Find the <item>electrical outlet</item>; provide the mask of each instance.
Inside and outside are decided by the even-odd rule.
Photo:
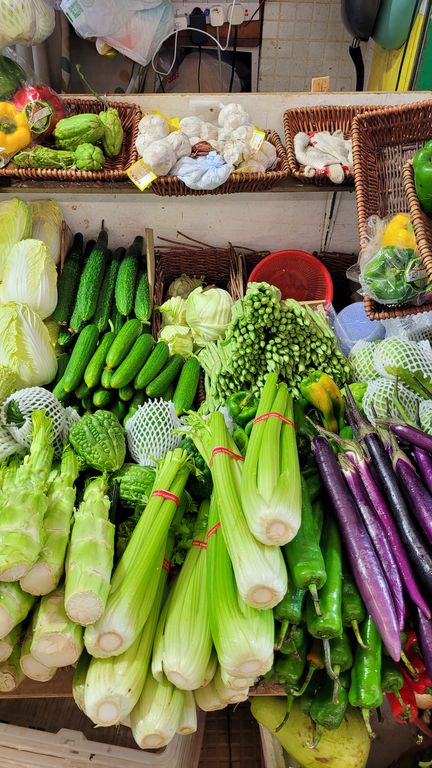
[[[222,5],[216,5],[210,7],[210,25],[214,27],[219,27],[223,25],[225,18],[224,9]]]
[[[325,76],[321,77],[312,78],[311,89],[312,93],[330,92],[330,76]]]
[[[187,16],[187,18],[199,2],[202,9],[206,17],[206,21],[207,25],[211,25],[211,9],[215,6],[219,6],[223,7],[224,23],[226,23],[229,9],[232,7],[232,0],[194,0],[171,0],[174,13],[176,17]],[[249,20],[253,18],[254,21],[260,21],[262,12],[262,0],[242,0],[242,2],[236,1],[236,6],[242,5],[243,15],[242,20],[236,23],[241,23]]]
[[[232,5],[228,7],[228,11],[227,18],[228,22],[235,26],[242,24],[244,21],[244,9],[242,3],[236,3],[233,8]]]

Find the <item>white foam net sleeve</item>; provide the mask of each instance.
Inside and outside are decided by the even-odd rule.
[[[6,428],[10,434],[18,444],[24,447],[30,447],[32,438],[32,414],[34,410],[44,409],[47,416],[51,417],[53,432],[53,445],[59,436],[63,439],[65,427],[65,410],[53,394],[47,390],[41,387],[30,387],[18,391],[9,396],[2,405],[0,414],[1,422]],[[20,426],[10,421],[10,416],[8,419],[8,406],[13,400],[22,415],[24,423]]]
[[[23,450],[22,446],[16,442],[12,436],[4,426],[0,423],[0,463],[10,456],[14,454]]]
[[[380,378],[368,383],[367,388],[362,403],[362,407],[367,418],[374,424],[374,409],[378,418],[385,418],[387,415],[387,407],[389,406],[390,416],[400,418],[399,412],[396,406],[393,402],[393,398],[395,393],[395,381],[387,378]],[[413,420],[416,419],[418,399],[415,394],[401,384],[398,384],[398,398],[406,410],[408,416]]]
[[[134,415],[127,423],[126,428],[128,447],[131,455],[135,462],[141,465],[156,466],[158,461],[165,457],[167,452],[177,447],[181,440],[181,434],[174,434],[172,431],[181,427],[181,422],[177,416],[172,402],[160,399],[150,401],[140,406]]]
[[[374,356],[376,348],[381,342],[370,342],[359,340],[353,347],[349,356],[349,360],[353,368],[356,381],[366,382],[374,380],[380,376],[374,364]]]
[[[419,415],[421,427],[427,433],[432,435],[432,401],[430,400],[420,401],[419,411]]]
[[[374,364],[381,376],[393,378],[393,374],[388,370],[392,368],[401,368],[414,374],[420,372],[427,378],[432,380],[432,350],[429,342],[425,341],[417,342],[405,340],[395,337],[390,337],[381,342],[376,348],[374,354]]]
[[[381,321],[385,328],[386,332],[386,336],[395,336],[409,340],[416,341],[426,340],[432,343],[432,312],[426,312],[399,318],[393,318]]]

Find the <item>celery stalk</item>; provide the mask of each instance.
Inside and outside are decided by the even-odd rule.
[[[153,641],[167,579],[167,571],[163,569],[159,573],[157,591],[150,614],[140,635],[125,653],[111,658],[92,659],[89,666],[85,683],[84,704],[84,710],[86,714],[96,725],[105,727],[118,724],[124,720],[130,713],[140,697],[149,670]],[[171,538],[164,554],[165,559],[169,560],[172,554],[173,542]]]
[[[65,602],[65,610],[71,620],[84,626],[94,624],[102,615],[108,598],[114,554],[114,542],[115,526],[108,520],[110,501],[107,495],[108,481],[106,476],[100,476],[89,482],[85,490],[83,499],[76,513],[66,563]]]
[[[253,686],[255,682],[255,678],[251,677],[241,677],[233,676],[228,673],[221,667],[219,668],[221,681],[224,687],[231,689],[235,691],[243,691]]]
[[[52,439],[52,420],[46,417],[43,411],[34,411],[32,415],[33,434],[30,452],[16,472],[14,486],[10,496],[2,506],[0,518],[0,537],[2,544],[0,551],[0,580],[5,581],[17,581],[24,576],[36,561],[44,543],[45,535],[43,523],[47,507],[46,490],[53,456]]]
[[[63,575],[66,550],[68,542],[76,495],[74,484],[79,472],[79,459],[68,444],[63,453],[60,470],[51,481],[47,494],[48,506],[44,522],[46,538],[38,559],[34,565],[20,581],[22,588],[31,594],[39,596],[48,594],[57,587]]]
[[[166,677],[178,688],[184,690],[194,690],[203,684],[212,649],[208,610],[208,597],[206,587],[206,547],[191,545],[175,585],[165,621],[163,643],[163,670]],[[204,544],[209,506],[209,501],[205,500],[201,504],[194,533],[195,541]]]
[[[147,677],[142,693],[130,716],[132,734],[137,744],[143,749],[157,749],[167,745],[175,735],[181,723],[184,705],[185,693],[174,687],[172,683],[165,679],[160,683],[156,681],[150,673]]]
[[[218,666],[218,659],[216,651],[214,647],[213,647],[204,678],[202,685],[199,687],[204,687],[208,685],[214,677]]]
[[[20,644],[18,642],[8,659],[0,664],[0,691],[3,693],[9,693],[17,689],[23,681],[25,676],[19,664],[21,651]]]
[[[163,678],[163,663],[164,641],[164,632],[167,615],[174,591],[175,579],[174,582],[166,592],[162,607],[159,617],[155,633],[152,656],[151,667],[151,671],[153,676],[158,682],[162,682]]]
[[[242,702],[247,700],[249,692],[249,686],[241,690],[237,688],[230,688],[225,685],[222,679],[220,666],[216,672],[213,682],[216,691],[219,696],[221,701],[227,704],[233,704]]]
[[[72,682],[72,695],[77,706],[85,715],[85,706],[84,702],[85,696],[85,686],[87,673],[91,661],[91,657],[87,652],[85,648],[82,652],[75,670]]]
[[[207,594],[211,632],[220,664],[226,673],[234,677],[251,678],[262,675],[271,669],[273,662],[274,632],[274,622],[272,610],[258,610],[246,604],[238,593],[233,570],[221,528],[208,537],[207,564]],[[220,507],[213,495],[211,503],[209,522],[210,532],[220,518]]]
[[[0,640],[0,662],[6,661],[10,656],[14,648],[18,642],[21,635],[22,629],[21,625],[19,623],[5,637]]]
[[[31,653],[31,646],[33,638],[34,626],[37,613],[35,612],[25,634],[21,649],[19,662],[22,671],[26,677],[41,682],[47,682],[53,678],[57,671],[57,667],[48,667],[36,660]]]
[[[31,595],[25,593],[17,582],[8,583],[4,582],[0,584],[0,637],[3,638],[7,635],[21,622],[26,618],[32,607],[36,599]]]
[[[51,594],[42,598],[36,614],[33,638],[30,649],[31,654],[39,662],[47,667],[63,667],[75,664],[79,658],[83,648],[82,627],[74,623],[67,617],[64,607],[64,587],[61,586]]]
[[[293,409],[292,398],[285,383],[280,383],[275,392],[277,374],[269,374],[263,388],[257,413],[257,418],[269,413],[279,413],[283,418],[271,417],[256,422],[253,426],[243,468],[241,494],[243,507],[248,524],[255,537],[264,544],[281,546],[292,540],[298,532],[301,520],[301,496],[300,469],[293,418]]]
[[[152,495],[134,530],[128,545],[113,574],[110,592],[104,614],[96,623],[86,628],[85,635],[86,648],[95,656],[101,658],[119,655],[128,649],[140,633],[149,615],[155,595],[149,588],[152,574],[161,567],[161,551],[165,546],[170,526],[176,510],[176,502],[154,494],[159,491],[166,491],[179,498],[184,489],[189,474],[186,451],[179,449],[168,453],[158,468]]]
[[[194,693],[195,700],[198,707],[205,712],[209,712],[224,709],[228,706],[227,702],[221,698],[221,688],[219,685],[219,692],[216,688],[215,683],[215,676],[207,686],[197,689]]]
[[[184,691],[184,706],[180,722],[178,727],[176,733],[180,735],[189,735],[197,731],[197,715],[196,704],[193,692],[191,691]]]

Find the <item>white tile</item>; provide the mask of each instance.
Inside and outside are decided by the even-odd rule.
[[[264,58],[262,57],[260,61],[260,67],[259,71],[261,76],[273,75],[275,71],[276,62],[276,58]]]
[[[296,16],[296,9],[297,3],[289,2],[286,0],[281,1],[280,14],[280,20],[294,20]]]
[[[322,4],[315,3],[313,11],[313,20],[323,22],[328,20],[330,12],[330,6],[328,3]]]
[[[300,67],[307,57],[305,55],[305,45],[304,41],[294,40],[292,43],[292,57],[298,62]]]
[[[273,92],[277,89],[275,89],[274,78],[271,76],[265,76],[267,77],[260,78],[259,81],[259,91],[262,92]]]
[[[279,18],[280,8],[281,2],[269,2],[267,1],[264,8],[264,20],[276,20]]]
[[[322,61],[317,60],[313,61],[307,61],[306,73],[309,78],[316,77],[321,77],[323,73],[324,66]]]
[[[283,57],[277,59],[276,66],[276,75],[280,75],[279,76],[287,74],[291,72],[294,66],[296,66],[294,60],[291,58],[281,58]]]
[[[267,21],[265,20],[263,24],[263,37],[269,39],[274,39],[277,37],[278,21]]]
[[[290,90],[295,92],[310,91],[311,84],[307,77],[301,76],[294,76],[289,79]]]
[[[279,22],[278,27],[278,40],[292,40],[294,37],[294,22]]]
[[[312,21],[311,28],[310,36],[311,40],[318,41],[325,41],[327,34],[327,23],[319,21]]]
[[[298,40],[306,40],[310,38],[311,23],[305,22],[300,22],[296,21],[294,29],[295,39]]]
[[[333,21],[329,21],[327,27],[326,40],[331,41],[338,42],[342,44],[347,40],[347,34],[342,24]],[[350,36],[348,39],[351,40]]]
[[[296,19],[299,21],[310,21],[313,16],[313,11],[314,7],[312,2],[301,2],[297,4],[296,13]]]
[[[341,6],[340,2],[333,2],[335,3],[331,3],[329,16],[330,20],[338,22],[342,25]]]
[[[276,55],[277,44],[275,40],[263,40],[261,46],[261,55],[265,57],[275,57]]]
[[[291,79],[288,72],[285,77],[276,77],[274,82],[274,86],[276,91],[291,91]]]

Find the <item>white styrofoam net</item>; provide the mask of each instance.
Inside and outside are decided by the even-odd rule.
[[[156,467],[158,461],[164,457],[168,451],[172,450],[178,446],[181,440],[181,435],[172,433],[182,425],[177,416],[172,402],[159,399],[150,401],[140,406],[134,415],[127,423],[126,428],[128,447],[132,457],[137,464]]]
[[[17,443],[4,426],[0,423],[0,463],[10,456],[22,450],[22,446]]]
[[[396,406],[393,402],[393,398],[395,393],[395,381],[388,378],[380,378],[369,382],[362,403],[362,407],[368,419],[374,424],[374,408],[378,418],[385,418],[387,415],[387,405],[389,405],[390,416],[399,418],[400,414]],[[418,399],[415,394],[399,383],[398,388],[398,397],[401,403],[405,408],[408,415],[412,420],[416,420]]]
[[[65,425],[65,421],[64,408],[53,394],[47,390],[41,387],[30,387],[18,391],[9,396],[5,401],[1,409],[1,420],[17,443],[24,447],[30,447],[32,438],[32,414],[34,410],[44,409],[47,416],[51,418],[52,422],[52,430],[53,440],[64,433]],[[23,426],[19,426],[8,419],[8,407],[12,400],[17,405],[24,420]]]
[[[374,356],[376,348],[382,342],[370,342],[359,340],[353,347],[350,353],[349,358],[354,370],[356,380],[359,381],[366,382],[371,381],[379,377],[380,375],[376,369],[374,362]]]
[[[414,341],[426,340],[432,343],[432,311],[410,316],[390,319],[381,321],[386,330],[386,336],[395,336]]]
[[[432,380],[432,352],[430,344],[426,341],[418,342],[410,341],[394,337],[390,337],[381,342],[375,349],[374,358],[374,364],[380,375],[389,378],[393,378],[393,374],[388,372],[388,368],[400,368],[413,374],[420,372],[427,378]]]
[[[432,401],[430,400],[420,401],[419,414],[420,422],[422,429],[427,433],[432,435]]]

